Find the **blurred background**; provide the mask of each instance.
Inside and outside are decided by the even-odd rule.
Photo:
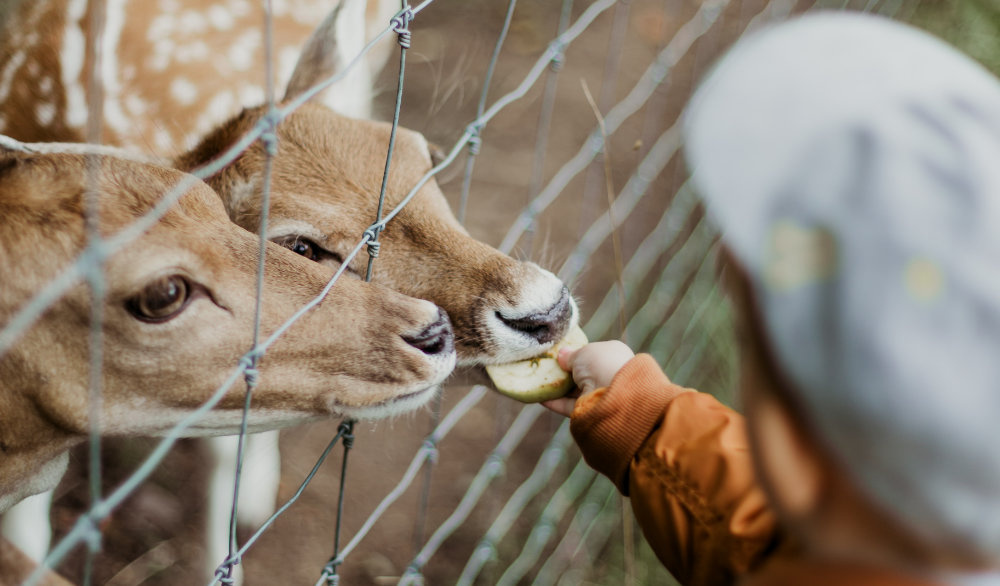
[[[475,159],[467,201],[462,199],[464,156],[437,178],[473,236],[558,272],[571,284],[592,340],[621,338],[635,349],[651,353],[674,381],[734,401],[736,351],[727,303],[716,281],[716,236],[688,184],[675,123],[695,85],[718,56],[748,29],[812,9],[865,10],[916,24],[955,44],[995,72],[1000,70],[1000,3],[995,0],[853,0],[798,2],[791,0],[622,0],[600,15],[522,99],[503,110],[482,132],[482,150]],[[504,440],[523,407],[492,392],[482,392],[439,444],[436,465],[425,466],[340,567],[342,584],[394,584],[472,488],[482,496],[463,507],[452,531],[422,559],[425,584],[672,584],[632,524],[627,505],[607,482],[578,467],[579,454],[559,431],[562,420],[544,412],[526,428],[522,441]],[[203,584],[202,538],[208,459],[200,442],[182,442],[147,483],[102,526],[105,537],[94,575],[94,584]],[[423,132],[429,140],[449,150],[475,116],[488,65],[510,4],[499,0],[435,0],[412,21],[401,125]],[[481,372],[459,371],[445,389],[440,406],[387,421],[358,424],[347,470],[342,544],[350,539],[401,478],[434,426],[485,379]],[[246,585],[314,584],[332,551],[342,455],[339,446],[297,502],[244,557]],[[489,89],[487,105],[518,86],[552,40],[591,4],[588,0],[523,0],[517,2]],[[336,431],[337,421],[283,431],[282,499],[291,496]],[[70,474],[57,491],[52,515],[57,538],[69,529],[88,501],[85,473]],[[139,464],[153,441],[110,442],[104,481],[112,487]],[[380,78],[377,114],[390,118],[397,68],[393,59]],[[84,557],[80,551],[59,568],[74,581],[82,580]],[[510,528],[489,547],[478,547],[493,524]],[[82,470],[86,460],[76,457],[71,465]],[[533,201],[538,214],[524,212]]]

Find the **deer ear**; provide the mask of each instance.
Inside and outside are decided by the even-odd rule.
[[[298,97],[311,88],[335,75],[342,73],[365,46],[366,23],[365,16],[366,0],[342,0],[313,32],[304,45],[285,91],[284,101]],[[348,116],[364,118],[370,117],[372,94],[372,73],[367,61],[363,59],[357,62],[338,83],[318,94],[314,99],[337,112]]]

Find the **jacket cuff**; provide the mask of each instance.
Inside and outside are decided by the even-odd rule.
[[[675,397],[690,390],[671,383],[654,359],[649,354],[640,354],[628,362],[614,377],[610,385],[578,398],[571,417],[571,432],[588,464],[611,479],[622,494],[628,495],[628,471],[632,460],[642,444],[659,425],[666,408]]]

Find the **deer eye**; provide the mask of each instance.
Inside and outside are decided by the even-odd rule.
[[[287,238],[277,243],[300,255],[312,261],[318,261],[320,257],[320,248],[317,244],[310,240],[299,237]]]
[[[178,275],[171,275],[159,279],[151,283],[136,295],[127,300],[126,305],[127,310],[136,318],[143,321],[155,323],[164,322],[178,315],[184,308],[189,300],[192,288],[186,279]]]
[[[338,253],[325,249],[315,242],[307,238],[296,235],[275,239],[274,242],[312,261],[326,264],[330,261],[339,265],[343,263],[343,257]]]

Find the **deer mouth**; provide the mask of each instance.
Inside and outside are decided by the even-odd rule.
[[[512,312],[500,310],[494,312],[495,317],[510,330],[520,333],[541,347],[549,345],[561,339],[569,328],[570,322],[575,310],[567,288],[563,287],[557,300],[552,306],[524,315],[511,315]]]
[[[376,420],[403,414],[418,409],[430,401],[441,389],[441,383],[435,383],[423,388],[392,397],[371,405],[359,406],[348,406],[340,404],[334,404],[334,411],[342,414],[346,417],[361,420]]]
[[[546,351],[562,339],[578,321],[578,310],[575,302],[566,287],[559,283],[558,289],[552,289],[547,297],[535,296],[527,302],[507,307],[484,309],[479,329],[486,342],[481,346],[484,351],[478,356],[462,361],[468,364],[501,364],[533,357]]]
[[[403,340],[409,345],[419,350],[431,359],[444,355],[454,354],[455,350],[454,339],[454,332],[449,318],[443,309],[438,308],[437,319],[417,334],[402,336]]]

